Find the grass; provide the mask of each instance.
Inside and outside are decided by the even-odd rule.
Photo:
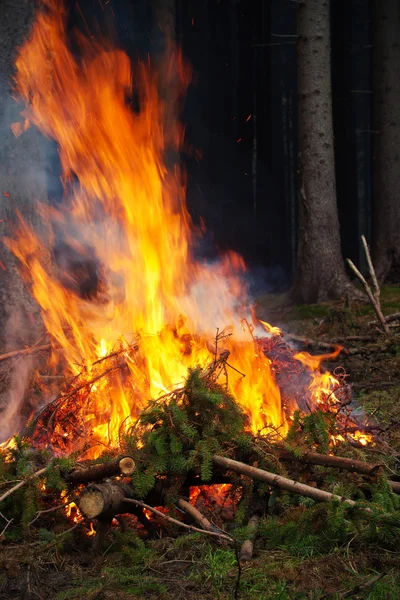
[[[0,600],[25,597],[28,572],[33,590],[41,597],[53,597],[59,600],[82,598],[90,600],[124,600],[130,598],[153,600],[232,600],[238,575],[238,567],[234,549],[196,534],[181,535],[177,538],[168,537],[145,542],[137,534],[114,531],[108,535],[101,553],[96,556],[90,553],[91,540],[77,537],[60,542],[60,547],[49,547],[44,535],[42,545],[34,547],[4,547],[0,552]],[[284,521],[276,516],[263,520],[256,543],[254,559],[241,570],[239,600],[342,600],[345,596],[358,600],[398,600],[400,585],[400,545],[387,552],[377,544],[362,544],[363,530],[354,529],[352,535],[342,536],[325,521],[320,525],[316,519],[303,532],[300,519],[291,526],[288,515]],[[287,330],[316,339],[355,334],[362,335],[367,331],[365,323],[372,318],[372,308],[366,305],[350,307],[337,303],[314,306],[287,306],[283,295],[259,298],[259,316],[275,324],[285,324]],[[361,354],[341,355],[340,360],[354,381],[387,381],[400,378],[400,342],[395,339],[389,344],[373,330],[369,329],[377,338],[368,351],[366,343]],[[356,398],[361,410],[384,427],[399,419],[400,391],[399,387],[356,391]],[[387,286],[382,289],[381,301],[384,314],[400,311],[400,286]],[[400,453],[400,429],[391,427],[381,437]],[[365,588],[379,573],[381,578]],[[371,460],[378,458],[371,448]]]

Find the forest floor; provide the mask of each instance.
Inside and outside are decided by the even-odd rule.
[[[32,600],[36,598],[106,600],[133,598],[168,600],[233,599],[238,575],[237,560],[233,549],[197,534],[164,537],[156,540],[144,540],[136,534],[115,532],[109,534],[100,553],[92,553],[92,538],[78,536],[77,531],[55,536],[44,530],[42,542],[0,548],[0,600],[11,599]],[[317,543],[316,536],[290,538],[271,534],[271,529],[260,527],[253,560],[241,568],[238,598],[242,600],[314,600],[351,598],[369,600],[396,600],[400,598],[400,548],[389,551],[374,544],[367,548],[357,544],[357,534],[342,544],[327,539],[325,544]],[[394,334],[389,341],[370,323],[375,317],[369,305],[347,307],[339,303],[314,306],[286,306],[283,296],[269,295],[258,299],[258,316],[294,334],[318,341],[355,336],[375,338],[342,343],[352,351],[342,353],[334,364],[328,362],[326,367],[344,366],[352,382],[360,385],[354,389],[354,397],[361,410],[375,419],[384,430],[380,434],[391,447],[400,453],[400,349],[400,335]],[[400,286],[383,287],[381,299],[383,313],[387,315],[400,310]]]

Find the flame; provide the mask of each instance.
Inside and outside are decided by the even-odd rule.
[[[206,265],[193,260],[192,248],[196,236],[185,203],[185,178],[178,164],[166,166],[165,154],[178,155],[183,143],[183,128],[171,115],[171,106],[177,106],[189,83],[190,71],[179,52],[172,49],[160,69],[140,62],[133,69],[125,53],[77,34],[80,58],[70,51],[64,5],[60,0],[46,0],[28,39],[20,51],[16,63],[15,92],[26,103],[21,127],[13,126],[17,136],[32,124],[58,143],[64,190],[62,209],[38,206],[43,231],[35,233],[20,214],[17,236],[6,243],[21,262],[24,277],[29,281],[55,350],[47,368],[64,369],[65,376],[75,376],[81,384],[74,398],[73,412],[79,413],[84,396],[90,393],[90,406],[83,420],[97,446],[90,451],[94,457],[104,448],[118,445],[121,423],[132,422],[149,401],[181,385],[191,365],[206,366],[223,352],[235,370],[229,370],[229,390],[248,414],[251,430],[255,433],[269,426],[287,431],[280,391],[269,359],[263,353],[249,329],[242,331],[241,318],[251,315],[242,275],[246,268],[243,259],[231,251],[216,263]],[[319,373],[320,358],[301,353],[296,357],[315,373],[312,393],[317,398],[334,385],[327,375]],[[80,432],[55,426],[55,433],[72,447]],[[281,330],[261,320],[262,327],[271,335],[281,335]],[[216,327],[225,327],[222,337],[215,338]],[[109,355],[121,361],[110,368]],[[162,90],[168,87],[168,104]]]
[[[231,361],[241,373],[233,371],[229,378],[231,391],[250,416],[252,430],[257,431],[268,423],[278,427],[283,423],[280,393],[266,358],[258,353],[251,338],[246,339],[240,328],[240,310],[246,291],[239,276],[245,268],[243,260],[234,253],[228,253],[218,264],[205,266],[193,260],[191,253],[193,231],[185,203],[183,177],[177,166],[168,170],[163,159],[167,149],[178,151],[182,144],[183,131],[178,123],[169,121],[169,108],[161,98],[159,73],[140,62],[133,71],[124,52],[78,37],[82,55],[79,63],[69,51],[65,28],[65,12],[61,2],[47,0],[45,11],[39,12],[31,36],[21,50],[16,63],[16,89],[27,106],[23,114],[25,126],[29,122],[58,142],[65,193],[65,209],[59,210],[40,207],[46,242],[26,224],[21,216],[17,240],[8,240],[9,246],[21,262],[35,298],[41,307],[44,323],[56,346],[61,347],[71,375],[83,374],[88,382],[99,372],[92,366],[113,351],[118,337],[122,348],[128,348],[135,333],[140,335],[140,357],[124,355],[130,378],[114,374],[97,381],[90,387],[93,411],[92,436],[108,446],[116,444],[121,422],[137,415],[149,399],[173,389],[182,382],[190,365],[207,365],[212,359],[209,348],[218,325],[228,325],[236,338],[223,340]],[[177,51],[163,67],[163,77],[179,99],[189,82],[190,71]],[[99,284],[91,298],[79,293],[79,281],[87,276],[85,260],[89,252],[99,267]],[[69,272],[65,265],[53,265],[60,237],[75,257],[82,259],[82,265]],[[135,111],[129,106],[133,88],[138,97],[139,109]]]
[[[225,503],[228,495],[232,488],[232,484],[211,484],[213,485],[194,486],[190,488],[190,496],[189,500],[191,504],[195,505],[197,500],[202,493],[205,494],[208,501],[212,500],[219,506],[223,506]]]
[[[279,327],[273,326],[266,322],[260,319],[259,321],[262,325],[266,332],[272,335],[277,335],[281,336],[283,332],[282,331]]]
[[[341,401],[336,397],[335,392],[340,386],[338,379],[333,375],[327,371],[321,370],[321,364],[323,361],[336,359],[343,348],[338,344],[333,352],[321,355],[311,355],[307,352],[300,352],[294,355],[294,358],[310,369],[313,375],[309,386],[312,401],[314,406],[327,403],[331,406]]]

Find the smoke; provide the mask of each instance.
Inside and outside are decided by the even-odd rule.
[[[1,394],[0,401],[0,411],[1,415],[0,424],[0,440],[8,439],[11,435],[20,430],[20,426],[26,421],[32,408],[31,403],[26,401],[26,392],[28,388],[28,384],[37,368],[38,364],[36,359],[30,355],[22,356],[16,358],[11,366],[8,365],[7,390]],[[21,332],[25,332],[29,330],[28,322],[29,318],[24,310],[15,308],[6,322],[6,329],[5,333],[10,342],[11,347],[21,346]],[[32,332],[29,338],[25,340],[28,344],[32,342]],[[33,330],[31,322],[31,332]]]

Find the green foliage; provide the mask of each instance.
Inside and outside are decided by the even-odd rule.
[[[207,375],[198,367],[190,370],[182,393],[172,394],[162,403],[153,400],[142,414],[137,425],[124,440],[126,450],[134,457],[138,467],[132,478],[135,494],[141,498],[153,487],[155,475],[161,476],[168,475],[183,476],[191,469],[200,468],[201,477],[204,482],[210,481],[212,477],[212,455],[237,442],[242,447],[250,447],[252,438],[245,433],[245,416],[231,395],[211,377]],[[175,476],[174,483],[174,493],[169,494],[171,500],[179,493],[179,486]]]

